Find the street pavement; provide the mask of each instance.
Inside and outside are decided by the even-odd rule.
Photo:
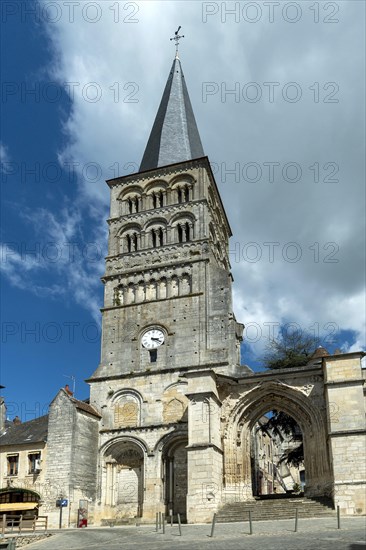
[[[242,550],[360,550],[366,548],[365,539],[366,517],[341,518],[341,529],[337,528],[336,518],[299,519],[297,532],[294,532],[294,520],[263,521],[253,522],[253,535],[249,534],[249,523],[216,523],[214,536],[210,537],[212,525],[182,525],[182,533],[180,537],[178,525],[166,525],[164,534],[160,529],[157,533],[154,526],[148,525],[105,528],[91,528],[54,531],[51,537],[26,546],[31,550],[135,550],[145,548],[149,550],[160,550],[176,548],[182,550]]]

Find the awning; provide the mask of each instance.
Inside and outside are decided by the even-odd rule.
[[[35,508],[39,506],[37,502],[19,502],[17,503],[0,503],[0,512],[15,511],[19,511],[35,509]]]

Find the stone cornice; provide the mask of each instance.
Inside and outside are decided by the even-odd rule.
[[[324,385],[327,386],[347,386],[363,384],[365,383],[365,379],[361,378],[357,378],[359,379],[344,380],[328,381],[324,381]]]
[[[195,444],[189,445],[186,447],[187,451],[194,450],[192,451],[199,450],[204,450],[210,448],[214,449],[222,455],[224,454],[223,450],[221,449],[216,445],[212,443],[208,443],[204,444],[205,443],[201,444]]]
[[[176,373],[180,376],[184,376],[184,374],[180,374],[190,370],[205,369],[211,369],[219,367],[224,367],[230,364],[227,362],[222,362],[218,363],[204,364],[203,365],[192,367],[169,368],[157,370],[153,372],[149,371],[145,371],[114,375],[94,377],[85,380],[86,383],[91,383],[110,380],[122,380],[128,378],[132,379],[135,377],[144,377],[164,374],[169,373]]]
[[[334,485],[336,486],[349,485],[364,485],[366,484],[365,480],[348,480],[344,481],[334,481]],[[351,515],[350,517],[352,517]]]
[[[150,180],[165,177],[167,173],[171,174],[173,173],[177,174],[186,172],[189,170],[196,169],[200,167],[209,165],[208,157],[207,156],[196,159],[173,164],[128,175],[106,180],[107,185],[111,188],[117,186],[121,186],[133,183],[136,183],[142,180]]]
[[[323,362],[338,360],[343,358],[345,359],[356,358],[360,358],[360,359],[366,356],[366,352],[362,351],[357,352],[343,353],[335,355],[328,356],[324,356],[322,359]]]
[[[170,243],[154,248],[150,247],[133,252],[127,253],[122,253],[111,255],[107,255],[105,258],[106,261],[115,259],[120,258],[135,258],[141,256],[145,256],[154,254],[158,254],[162,252],[179,251],[186,249],[191,249],[198,245],[208,244],[210,238],[206,237],[208,238],[198,239],[183,243]]]
[[[293,377],[302,377],[305,375],[315,375],[319,376],[323,378],[323,372],[321,366],[313,367],[308,367],[304,366],[304,367],[270,370],[272,371],[267,371],[244,375],[243,377],[237,378],[232,378],[238,383],[244,383],[250,381],[254,381],[262,379],[274,379],[274,380],[291,375]]]
[[[185,393],[186,397],[194,399],[194,398],[199,397],[204,399],[205,398],[213,398],[220,407],[222,404],[222,402],[214,392],[212,391],[202,392],[204,391],[193,392],[187,393]]]
[[[178,428],[177,433],[184,434],[188,433],[187,426],[187,421],[177,421],[177,422],[153,424],[145,424],[142,426],[132,426],[121,428],[104,428],[98,431],[102,434],[110,433],[114,434],[118,433],[139,432],[146,432],[153,431],[159,429],[165,429],[167,430],[173,427]]]
[[[202,239],[186,243],[173,243],[165,245],[156,249],[147,248],[139,251],[127,254],[119,254],[106,256],[106,272],[101,278],[102,281],[109,277],[129,273],[140,272],[142,269],[146,271],[185,264],[191,264],[199,262],[208,262],[213,259],[214,254],[213,247],[209,245],[209,239]],[[116,268],[116,261],[120,264]],[[223,262],[218,263],[224,267]],[[214,260],[218,261],[216,256]],[[114,271],[113,275],[110,271]]]
[[[341,437],[345,436],[346,437],[354,435],[361,435],[366,434],[366,429],[364,428],[360,428],[358,429],[353,429],[341,431],[337,431],[331,432],[329,433],[329,437]]]

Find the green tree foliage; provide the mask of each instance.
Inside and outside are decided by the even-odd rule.
[[[287,330],[282,330],[277,338],[270,340],[266,347],[265,353],[263,359],[263,364],[265,368],[271,370],[303,366],[307,364],[311,356],[319,344],[319,340],[309,333],[304,331],[298,330],[291,332]]]
[[[292,449],[286,450],[280,459],[280,462],[285,462],[289,465],[297,467],[304,461],[304,452],[301,429],[293,418],[282,411],[273,410],[271,412],[271,416],[268,420],[261,428],[261,430],[271,435],[277,436],[282,442],[286,438],[294,442],[298,442],[298,445]]]
[[[299,330],[291,331],[282,329],[277,338],[270,340],[266,347],[265,353],[263,359],[263,364],[266,369],[272,370],[305,366],[309,361],[314,352],[319,345],[319,339],[308,332]],[[304,461],[304,452],[301,431],[298,425],[294,419],[282,411],[273,410],[268,421],[261,429],[277,436],[283,440],[285,436],[294,442],[298,442],[297,446],[285,452],[279,461],[284,461],[288,464],[297,467]]]

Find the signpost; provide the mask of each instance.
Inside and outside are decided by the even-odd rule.
[[[68,505],[68,500],[63,498],[61,495],[60,497],[57,501],[56,499],[56,507],[59,507],[60,509],[59,526],[60,530],[62,527],[62,513],[63,507],[67,507]]]

